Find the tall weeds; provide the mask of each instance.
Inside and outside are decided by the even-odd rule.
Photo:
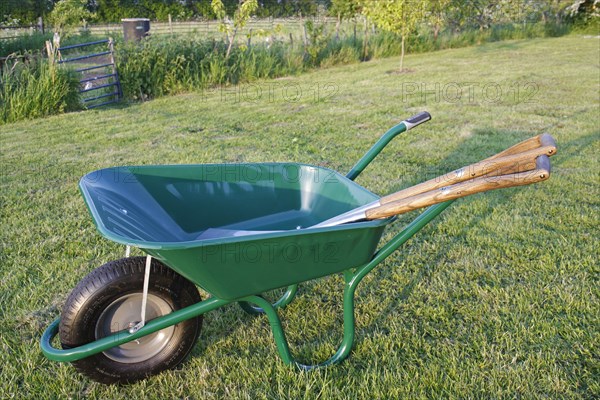
[[[41,52],[44,48],[44,44],[46,40],[51,40],[53,34],[49,33],[44,34],[37,32],[33,33],[21,34],[9,39],[4,39],[0,40],[0,57],[4,57],[14,53],[21,54],[27,52]]]
[[[6,63],[0,73],[0,123],[7,123],[23,119],[36,118],[80,109],[79,92],[79,82],[74,73],[64,68],[50,64],[47,60],[37,59],[32,59],[26,62],[15,60]]]
[[[292,46],[288,43],[275,41],[269,44],[261,43],[249,47],[242,45],[235,47],[229,57],[226,56],[226,46],[224,42],[211,39],[203,39],[191,36],[161,37],[151,37],[138,44],[122,44],[118,46],[117,63],[125,97],[131,100],[144,100],[159,96],[204,88],[215,85],[236,84],[262,78],[272,78],[300,73],[313,68],[325,67],[399,55],[401,51],[401,41],[397,35],[383,32],[370,36],[366,46],[363,37],[348,37],[336,40],[321,26],[307,26],[309,43]],[[450,48],[463,47],[492,41],[561,35],[568,32],[568,27],[544,24],[497,26],[484,31],[444,32],[435,39],[429,31],[410,37],[407,44],[410,53],[418,53]]]

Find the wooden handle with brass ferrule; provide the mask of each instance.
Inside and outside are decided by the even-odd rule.
[[[488,161],[509,155],[513,155],[537,148],[542,147],[546,147],[548,151],[547,156],[553,156],[557,150],[555,141],[553,137],[548,133],[544,133],[523,141],[503,151],[481,161],[483,162]]]
[[[443,202],[463,197],[482,192],[504,188],[526,185],[543,181],[549,178],[550,174],[550,162],[547,155],[542,155],[536,158],[536,169],[529,171],[497,176],[482,176],[469,181],[462,182],[394,201],[366,211],[366,216],[368,220],[385,218]]]
[[[542,155],[551,156],[556,154],[556,145],[554,140],[550,134],[543,134],[524,141],[502,152],[477,163],[460,168],[447,174],[385,196],[380,199],[380,204],[386,204],[432,190],[444,187],[486,175],[502,175],[528,171],[536,168],[535,161],[537,157]]]

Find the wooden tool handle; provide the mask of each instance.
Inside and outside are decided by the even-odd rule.
[[[547,157],[551,157],[557,153],[557,149],[556,144],[554,138],[550,135],[545,133],[536,137],[538,138],[540,143],[540,149],[545,149]],[[535,162],[533,159],[524,164],[518,165],[513,165],[512,167],[508,167],[501,170],[501,174],[508,174],[527,171],[531,170],[535,168]]]
[[[387,204],[398,200],[472,179],[486,175],[502,175],[520,172],[529,171],[536,167],[535,161],[538,156],[544,155],[551,156],[556,154],[556,145],[551,135],[547,134],[543,134],[524,141],[502,152],[477,163],[460,168],[447,174],[383,197],[380,200],[380,204]]]
[[[526,185],[543,181],[549,178],[550,174],[550,162],[547,155],[541,155],[536,160],[536,168],[530,171],[497,176],[484,176],[467,181],[444,187],[397,200],[366,211],[366,216],[368,220],[385,218],[404,213],[420,208],[482,192],[504,188]]]
[[[548,151],[547,155],[550,156],[556,154],[556,144],[554,139],[549,133],[545,133],[526,140],[515,145],[482,161],[483,162],[491,160],[509,155],[513,155],[537,148],[542,147],[546,147]]]

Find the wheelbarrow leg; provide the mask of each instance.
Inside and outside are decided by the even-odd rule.
[[[289,346],[282,327],[276,308],[263,298],[258,296],[252,296],[245,298],[245,301],[255,304],[262,309],[267,316],[273,332],[275,342],[282,359],[286,364],[293,364],[303,370],[309,370],[337,363],[345,359],[350,354],[354,339],[354,327],[355,323],[354,312],[354,295],[358,282],[352,286],[351,282],[354,276],[351,271],[345,271],[344,276],[345,283],[344,290],[344,334],[342,342],[333,356],[327,360],[319,364],[309,365],[303,364],[295,360],[290,351]]]
[[[344,271],[344,279],[345,283],[343,299],[344,317],[344,333],[342,341],[334,355],[327,360],[319,364],[307,365],[297,362],[291,353],[276,309],[266,300],[259,296],[250,296],[241,300],[254,304],[263,309],[269,320],[277,347],[281,357],[286,364],[293,364],[304,370],[309,370],[337,363],[345,359],[349,354],[353,344],[355,332],[354,295],[359,284],[366,275],[374,268],[449,206],[455,200],[451,200],[430,207],[394,237],[375,254],[370,262],[353,270]]]
[[[298,284],[294,284],[289,286],[284,294],[274,303],[271,305],[276,309],[283,308],[290,304],[294,299],[298,289]],[[257,315],[265,313],[264,309],[256,306],[248,302],[244,301],[241,301],[237,304],[247,313],[253,315]]]

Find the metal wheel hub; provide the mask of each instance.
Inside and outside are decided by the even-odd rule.
[[[139,322],[142,303],[142,293],[136,293],[123,296],[112,302],[102,313],[96,324],[95,335],[96,339],[108,336],[121,330],[129,328]],[[153,357],[166,347],[173,335],[175,327],[171,326],[138,339],[107,350],[103,354],[114,361],[125,363],[137,363],[145,361]],[[153,294],[148,293],[146,308],[146,321],[165,315],[173,311],[171,306],[163,299]]]

